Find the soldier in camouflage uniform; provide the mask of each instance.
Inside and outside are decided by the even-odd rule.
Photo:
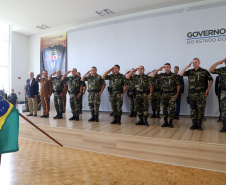
[[[142,125],[149,126],[147,120],[149,113],[148,114],[149,104],[149,100],[151,96],[151,78],[147,75],[144,74],[145,68],[144,70],[144,66],[138,66],[140,67],[136,69],[132,69],[127,77],[127,79],[129,79],[131,75],[137,71],[138,69],[139,75],[135,75],[134,78],[136,93],[135,103],[136,103],[139,120],[136,124],[137,125]]]
[[[83,81],[81,81],[83,89],[82,88],[82,92],[80,100],[81,101],[80,104],[80,114],[82,114],[83,102],[83,97],[86,91],[87,87],[86,83]],[[79,72],[76,74],[80,77],[81,77],[81,73]]]
[[[135,100],[136,96],[135,81],[135,73],[134,71],[128,80],[128,83],[129,87],[127,91],[127,95],[129,99],[130,105],[130,109],[131,113],[130,113],[129,117],[136,117],[137,114]],[[125,76],[131,72],[129,70],[126,74],[125,72]],[[134,68],[131,69],[134,70]]]
[[[161,88],[160,79],[158,75],[155,76],[155,77],[151,79],[151,80],[153,87],[153,91],[151,97],[151,104],[153,113],[151,117],[149,118],[160,118],[160,110],[161,96],[161,92],[160,94]],[[153,70],[152,72],[147,73],[147,75],[148,75],[156,71],[157,70]],[[157,115],[156,113],[157,110]]]
[[[104,80],[102,79],[100,75],[97,74],[97,69],[96,67],[92,67],[90,71],[89,71],[83,76],[81,80],[84,81],[88,81],[88,88],[89,96],[88,94],[89,108],[90,108],[92,117],[87,121],[92,121],[99,122],[99,113],[100,99],[101,95],[106,85]]]
[[[82,85],[81,79],[78,75],[77,77],[77,69],[73,68],[72,70],[67,72],[63,75],[62,80],[65,80],[68,84],[68,90],[70,97],[70,101],[71,111],[73,115],[69,120],[74,120],[78,121],[79,120],[80,108],[81,101],[80,100],[82,93],[83,86]],[[72,73],[72,76],[68,77],[65,76],[70,73],[71,73]]]
[[[57,111],[57,115],[54,117],[52,118],[57,119],[61,119],[63,118],[62,113],[63,115],[63,104],[62,99],[64,92],[64,88],[65,82],[66,81],[62,80],[61,76],[61,72],[59,69],[58,71],[51,74],[48,79],[52,82],[53,86],[54,99],[54,103],[56,111]],[[51,76],[55,74],[57,74],[56,78]]]
[[[209,90],[213,82],[213,78],[207,70],[200,67],[200,61],[198,58],[194,58],[193,61],[180,72],[180,76],[188,76],[189,86],[189,93],[191,114],[192,121],[193,125],[189,128],[192,130],[196,129],[201,130],[202,130],[202,121],[204,117],[205,108],[206,104],[206,98],[208,95]],[[186,70],[190,67],[192,63],[194,68],[187,71]],[[206,85],[206,83],[207,85],[209,80],[209,84],[207,89]]]
[[[112,124],[116,124],[120,125],[121,123],[122,108],[123,102],[123,97],[128,88],[127,81],[127,80],[123,74],[119,73],[120,67],[119,65],[115,65],[115,66],[107,71],[102,75],[102,79],[104,79],[109,80],[112,86],[112,93],[110,97],[111,104],[113,112],[114,118],[114,120],[110,123]],[[123,89],[124,85],[125,87],[123,91]],[[112,72],[112,74],[108,74]]]
[[[112,93],[112,85],[110,81],[109,84],[108,89],[107,87],[110,97]],[[110,116],[113,116],[113,112],[112,113],[111,111]]]
[[[154,78],[158,72],[159,71],[161,71],[164,67],[165,73],[162,73],[158,74],[158,75],[160,79],[161,89],[162,96],[161,94],[161,103],[163,111],[164,122],[161,126],[161,127],[165,127],[170,126],[168,127],[173,128],[173,119],[175,115],[175,103],[180,90],[180,83],[178,78],[176,74],[171,72],[171,65],[168,63],[165,64],[165,65],[154,72],[154,73],[150,76]],[[169,123],[168,121],[168,116],[170,119]],[[168,107],[169,109],[169,115],[168,112]]]
[[[220,96],[219,94],[220,100],[221,115],[221,119],[223,122],[223,126],[220,132],[226,132],[226,67],[222,67],[217,69],[214,69],[219,65],[220,65],[224,63],[226,64],[226,59],[224,59],[218,62],[217,61],[214,65],[213,64],[209,70],[212,74],[218,74],[219,76],[219,82],[221,89]]]

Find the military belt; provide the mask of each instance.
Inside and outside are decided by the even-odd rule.
[[[89,93],[95,92],[98,93],[102,90],[88,90]]]
[[[149,94],[151,92],[149,91],[139,91],[139,90],[135,92],[138,94]]]
[[[59,94],[60,94],[64,91],[54,91],[54,93]]]
[[[117,89],[112,89],[112,92],[121,92],[122,93],[123,92],[123,88],[119,88]]]
[[[70,94],[75,94],[76,95],[80,93],[80,91],[70,91],[69,94],[72,95]]]
[[[162,90],[159,89],[155,90],[157,89],[153,89],[153,93],[156,92],[160,92]]]
[[[204,89],[195,90],[197,89],[191,89],[190,88],[189,93],[196,93],[205,92],[207,90]]]
[[[174,93],[175,94],[177,92],[173,91],[162,91],[163,94],[173,94]]]

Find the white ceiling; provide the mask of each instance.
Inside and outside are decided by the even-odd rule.
[[[157,9],[198,2],[217,2],[212,0],[0,0],[0,19],[11,24],[14,28],[16,32],[23,34],[28,36],[38,34],[44,32],[77,25],[86,23],[110,18],[150,10]],[[111,15],[100,16],[95,13],[96,10],[104,9],[105,8],[109,9],[115,13]],[[47,30],[41,30],[35,27],[42,24],[50,26],[51,28]]]

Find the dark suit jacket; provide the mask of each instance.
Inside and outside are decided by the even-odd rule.
[[[35,81],[35,77],[34,79],[33,77],[32,82],[30,86],[30,79],[27,79],[26,84],[26,95],[29,97],[34,98],[36,94],[37,95],[38,95],[39,87],[38,82]]]
[[[177,75],[179,80],[181,84],[181,86],[180,93],[184,93],[184,83],[183,76]]]
[[[216,77],[215,86],[215,93],[217,97],[219,95],[220,97],[221,92],[221,88],[219,82],[220,78],[219,80],[219,76]]]

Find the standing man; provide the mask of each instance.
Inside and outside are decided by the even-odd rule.
[[[215,86],[215,93],[218,99],[219,110],[220,116],[219,114],[219,118],[217,122],[222,122],[221,115],[221,111],[222,113],[220,105],[221,103],[220,104],[221,94],[221,86],[219,82],[220,82],[220,77],[218,76],[216,77]]]
[[[161,86],[162,95],[161,96],[161,102],[163,110],[164,124],[161,125],[161,127],[165,127],[170,126],[168,127],[173,128],[173,119],[175,115],[175,103],[179,93],[180,89],[180,83],[178,79],[177,75],[171,72],[171,67],[170,63],[165,63],[164,66],[163,66],[154,72],[154,73],[150,76],[154,78],[158,72],[158,71],[162,71],[163,67],[165,71],[165,73],[160,73],[159,75]],[[168,117],[170,118],[170,119],[168,123]],[[169,115],[168,112],[168,107],[169,109]]]
[[[86,91],[87,87],[86,83],[83,81],[81,81],[83,89],[82,88],[82,92],[80,100],[81,101],[80,106],[80,114],[82,114],[83,102],[83,97]],[[79,72],[76,74],[80,77],[81,77],[81,73]]]
[[[136,124],[136,125],[140,125],[144,124],[145,126],[149,126],[147,119],[149,114],[148,112],[149,106],[149,102],[151,95],[151,80],[149,76],[144,74],[145,68],[144,70],[144,66],[140,66],[136,69],[132,69],[127,77],[127,79],[130,79],[131,75],[137,71],[138,69],[139,75],[134,76],[135,85],[136,93],[136,97],[135,101],[138,113],[139,119],[139,120]]]
[[[88,90],[89,94],[88,96],[89,106],[91,113],[92,117],[87,121],[92,121],[99,122],[99,114],[100,98],[103,91],[106,85],[104,80],[102,79],[100,75],[97,74],[97,69],[94,65],[94,67],[92,67],[90,71],[89,71],[83,76],[81,80],[84,81],[88,81]]]
[[[81,81],[81,79],[78,75],[77,77],[77,69],[73,68],[72,70],[67,72],[63,75],[62,80],[63,80],[67,81],[68,85],[68,90],[70,97],[70,101],[71,111],[73,115],[69,120],[74,120],[78,121],[79,119],[80,109],[80,105],[81,101],[80,100],[82,93],[82,89],[83,89]],[[70,73],[71,73],[72,73],[72,76],[68,77],[65,76]]]
[[[209,90],[213,82],[213,78],[207,70],[200,67],[200,61],[198,58],[194,58],[192,62],[188,65],[180,72],[180,76],[188,76],[189,86],[189,92],[190,102],[191,116],[193,125],[189,128],[192,130],[196,129],[201,130],[202,130],[202,121],[204,117],[205,108],[206,104],[206,98],[208,95]],[[194,68],[187,71],[186,70],[190,67],[192,63]],[[207,89],[206,87],[206,83],[207,85],[209,80],[209,84]]]
[[[26,94],[28,98],[28,105],[30,113],[30,114],[26,115],[29,116],[33,116],[33,107],[34,109],[34,117],[38,116],[37,115],[37,98],[39,90],[39,86],[37,82],[35,81],[34,74],[33,72],[29,72],[29,79],[27,79],[26,84]]]
[[[176,102],[176,111],[174,119],[178,119],[179,121],[180,106],[181,102],[181,98],[184,92],[184,83],[183,76],[181,76],[178,74],[179,70],[179,67],[177,66],[174,67],[174,72],[177,76],[180,82],[181,86],[180,85],[180,89]]]
[[[221,87],[220,102],[221,114],[221,118],[223,122],[223,126],[221,130],[219,131],[222,132],[226,132],[226,105],[225,107],[226,103],[226,67],[223,67],[216,69],[217,66],[223,64],[223,63],[226,64],[226,59],[224,59],[220,61],[215,63],[214,66],[213,64],[209,70],[212,74],[218,74],[219,76],[219,82]]]
[[[63,118],[62,113],[63,115],[63,102],[62,98],[65,92],[64,91],[64,84],[65,84],[64,80],[62,80],[61,76],[61,72],[59,69],[58,71],[51,74],[48,79],[52,82],[53,86],[54,99],[54,103],[57,114],[55,117],[52,118],[57,119],[61,119]],[[52,77],[52,75],[53,75],[56,74],[56,77]]]
[[[128,83],[129,87],[127,91],[127,94],[129,99],[130,105],[130,109],[131,113],[130,113],[129,117],[136,117],[137,114],[135,100],[136,96],[135,81],[135,71],[133,72],[132,73],[129,79],[127,78],[128,79]],[[130,72],[129,70],[126,74],[125,72],[125,78]],[[131,69],[134,70],[134,68]]]
[[[18,100],[16,93],[14,93],[14,89],[11,89],[11,93],[12,94],[8,95],[8,102],[9,102],[15,106],[16,108],[17,104],[17,98]]]
[[[64,93],[62,97],[63,107],[63,113],[65,113],[66,107],[66,103],[67,99],[66,98],[68,90],[68,84],[65,80],[64,85],[64,90],[63,91]]]
[[[35,80],[35,81],[40,83],[40,94],[41,102],[43,109],[43,115],[39,117],[43,118],[47,118],[49,117],[50,105],[50,97],[52,93],[52,84],[50,80],[48,78],[48,72],[49,71],[45,70],[38,75],[37,76]],[[42,76],[43,74],[43,78],[39,78]]]
[[[122,108],[123,102],[123,97],[128,88],[127,80],[123,74],[119,73],[120,69],[120,67],[119,65],[115,65],[115,66],[107,71],[102,75],[102,79],[105,80],[105,79],[111,81],[108,83],[111,83],[112,87],[112,93],[110,97],[111,104],[113,112],[114,118],[114,120],[110,123],[112,124],[116,124],[120,125],[121,123]],[[108,75],[108,74],[112,72],[112,74]],[[126,87],[123,89],[124,85]]]

